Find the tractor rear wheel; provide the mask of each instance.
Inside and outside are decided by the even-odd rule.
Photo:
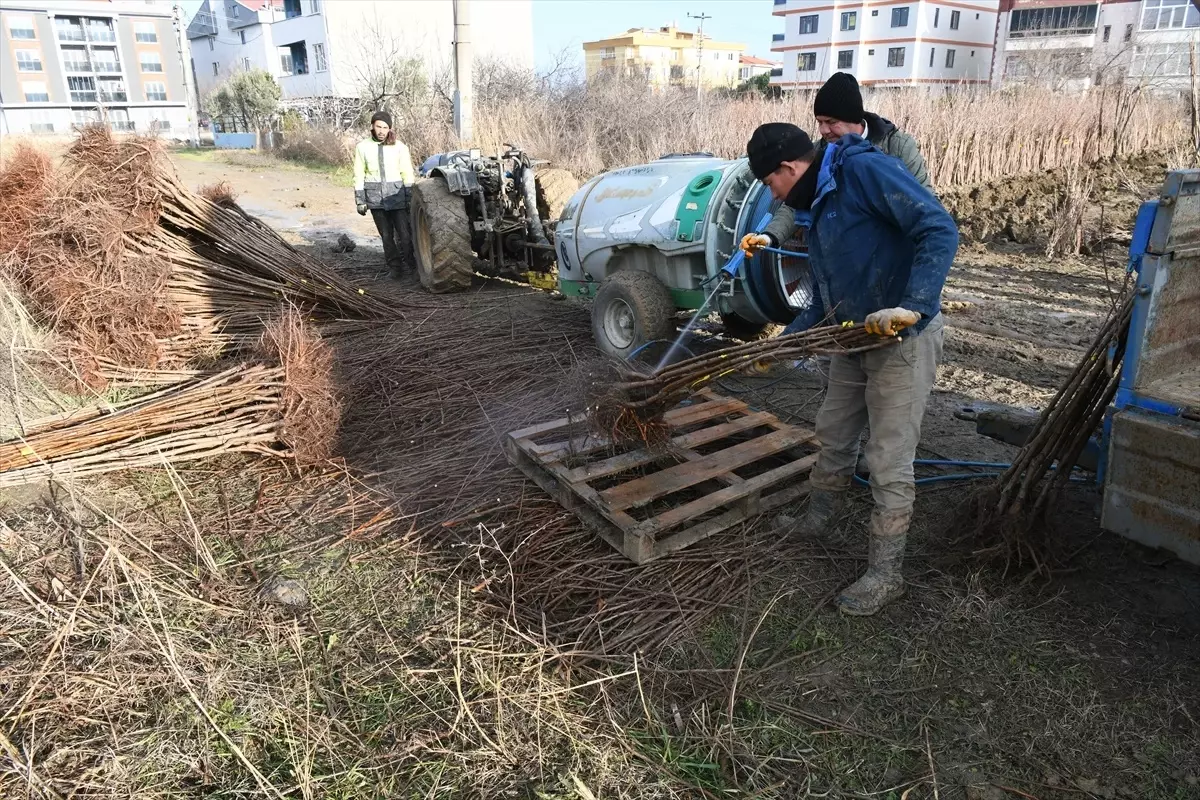
[[[604,280],[593,302],[592,323],[594,337],[601,351],[617,358],[626,359],[645,343],[673,339],[675,332],[674,315],[675,309],[671,294],[665,285],[649,273],[633,270],[624,270],[615,273]]]
[[[566,205],[579,188],[579,181],[566,169],[546,169],[535,172],[535,182],[538,212],[544,225],[557,221]]]
[[[471,246],[471,225],[463,198],[451,193],[440,177],[419,179],[412,190],[411,211],[415,254],[420,282],[427,291],[437,294],[467,289],[471,287],[475,255]]]

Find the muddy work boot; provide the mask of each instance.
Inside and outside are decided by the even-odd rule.
[[[870,521],[870,533],[868,569],[860,579],[842,591],[835,601],[836,608],[843,613],[855,616],[867,616],[875,614],[886,604],[902,596],[906,590],[901,570],[911,512],[884,512],[874,511]]]
[[[833,476],[818,475],[814,473],[811,480],[811,486],[807,507],[804,514],[798,518],[781,514],[775,518],[774,526],[777,532],[802,536],[817,535],[829,530],[836,521],[841,518],[844,510],[849,480]]]

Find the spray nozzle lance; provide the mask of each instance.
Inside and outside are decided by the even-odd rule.
[[[739,249],[736,253],[733,254],[727,262],[721,269],[718,274],[721,277],[732,281],[738,275],[745,260],[745,252]],[[765,227],[770,221],[772,217],[771,213],[767,212],[759,219],[758,223],[751,231],[759,231]]]

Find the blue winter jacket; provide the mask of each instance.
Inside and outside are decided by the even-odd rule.
[[[801,313],[787,328],[787,332],[803,331],[823,321],[831,311],[835,321],[862,323],[868,314],[885,308],[901,307],[918,312],[923,316],[914,328],[919,333],[940,310],[941,291],[959,243],[956,223],[931,192],[923,187],[898,159],[887,155],[859,136],[850,133],[824,152],[811,212],[797,211],[796,224],[809,228],[807,239],[809,259],[817,288],[812,305]]]

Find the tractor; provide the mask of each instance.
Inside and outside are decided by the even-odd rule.
[[[484,157],[479,149],[433,155],[420,166],[420,177],[412,192],[411,211],[415,253],[420,281],[426,290],[438,294],[470,288],[473,273],[524,281],[541,288],[554,288],[554,253],[552,225],[580,184],[567,170],[538,168],[540,164],[518,147],[506,143],[504,153]]]
[[[727,332],[739,339],[755,338],[789,322],[812,301],[813,286],[806,259],[763,252],[727,277],[723,271],[737,251],[742,234],[761,228],[778,204],[752,175],[747,159],[724,160],[707,153],[668,154],[653,162],[602,173],[580,187],[566,170],[541,168],[518,148],[506,145],[508,151],[494,158],[482,158],[477,150],[435,155],[424,163],[413,196],[414,239],[421,282],[431,292],[445,292],[469,288],[473,271],[520,280],[592,303],[592,328],[600,350],[623,359],[651,342],[675,339],[678,313],[708,308],[719,313]],[[784,249],[802,249],[800,242],[790,242]]]

